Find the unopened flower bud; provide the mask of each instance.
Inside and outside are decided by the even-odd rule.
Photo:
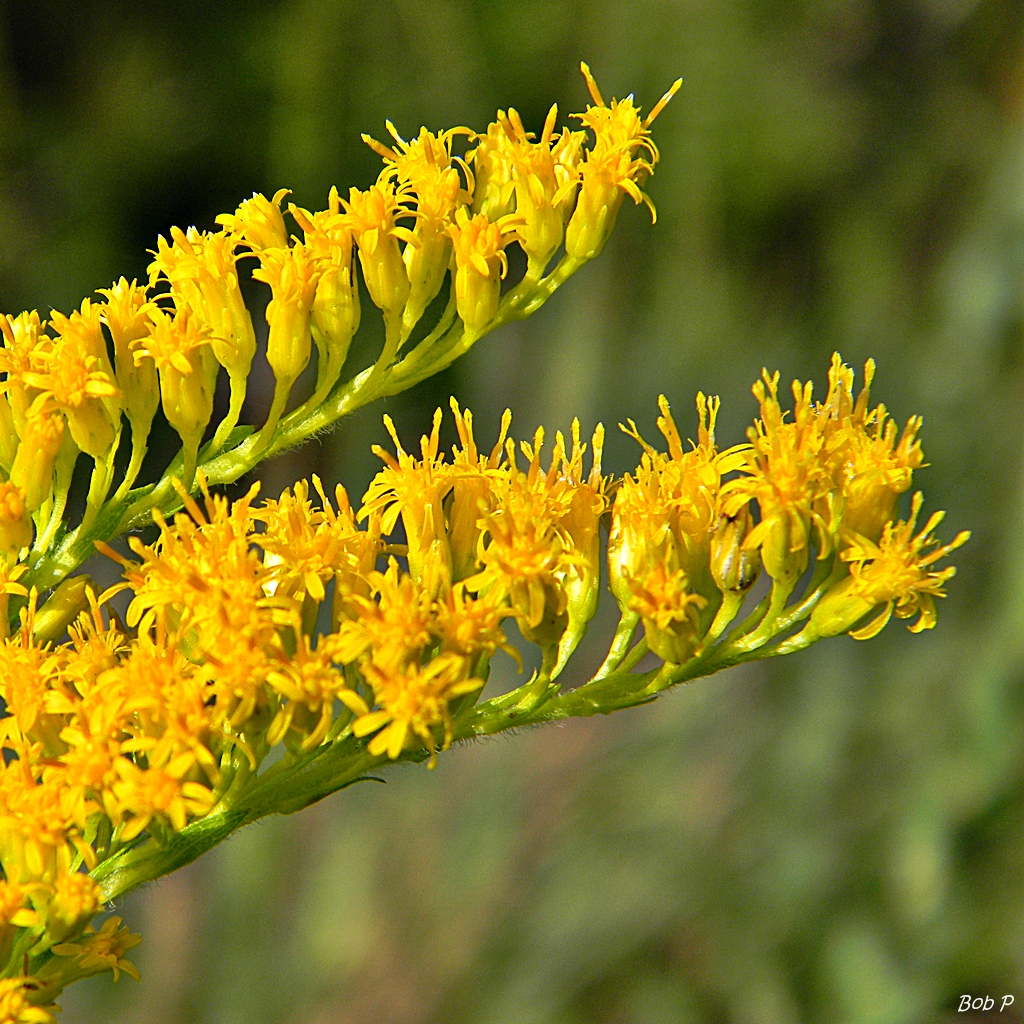
[[[57,587],[35,615],[34,640],[40,644],[59,640],[68,628],[89,605],[88,593],[92,580],[85,573],[64,579]]]
[[[757,549],[744,548],[744,541],[752,526],[752,521],[748,506],[744,506],[742,510],[734,516],[720,515],[711,538],[710,567],[715,584],[723,592],[743,592],[753,585],[760,571],[760,557]]]
[[[781,586],[793,586],[808,567],[810,556],[809,526],[798,511],[793,509],[781,509],[766,516],[763,507],[761,515],[766,517],[758,527],[763,529],[763,539],[761,543],[761,561],[767,574]],[[748,535],[747,544],[753,549],[750,541],[755,534]]]
[[[0,550],[9,555],[16,554],[21,550],[30,546],[33,538],[33,527],[26,505],[24,494],[18,486],[7,481],[0,483]]]

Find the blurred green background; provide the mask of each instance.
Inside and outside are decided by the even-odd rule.
[[[121,274],[142,276],[155,235],[173,224],[206,226],[248,194],[289,186],[301,206],[323,206],[329,186],[368,185],[380,165],[358,134],[465,124],[483,129],[498,106],[514,105],[535,129],[553,100],[567,113],[586,102],[578,61],[588,59],[607,95],[631,92],[648,108],[678,74],[684,87],[655,125],[663,160],[650,187],[660,218],[625,207],[609,249],[531,319],[490,336],[449,372],[386,404],[404,438],[414,438],[450,392],[475,410],[484,438],[511,405],[517,432],[632,417],[652,436],[656,394],[664,390],[689,431],[696,389],[723,395],[722,441],[737,442],[755,410],[748,388],[764,365],[821,383],[833,348],[858,367],[871,354],[880,363],[875,393],[899,419],[924,413],[928,507],[949,509],[945,533],[973,529],[934,633],[913,637],[897,623],[870,644],[840,638],[790,658],[697,682],[651,706],[599,721],[578,721],[451,752],[435,770],[391,770],[387,786],[358,786],[295,817],[264,822],[117,908],[145,938],[135,957],[144,981],[97,979],[68,990],[63,1022],[426,1024],[852,1024],[982,1020],[956,1011],[962,994],[1017,997],[1000,1021],[1024,1019],[1024,510],[1021,454],[1024,429],[1024,5],[1018,0],[243,0],[136,2],[9,0],[0,7],[0,309],[69,307]],[[332,435],[264,468],[269,492],[313,471],[359,496],[375,469],[368,444],[384,440],[379,404],[356,415]],[[611,469],[628,469],[636,447],[616,432],[609,443]]]

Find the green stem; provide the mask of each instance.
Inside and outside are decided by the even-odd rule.
[[[229,376],[230,392],[228,413],[218,426],[212,441],[211,450],[215,455],[223,449],[231,432],[236,426],[242,410],[247,391],[247,376]]]
[[[628,652],[640,620],[639,614],[632,612],[624,612],[621,616],[616,632],[610,645],[608,655],[594,676],[595,680],[603,679],[614,671],[618,669]]]

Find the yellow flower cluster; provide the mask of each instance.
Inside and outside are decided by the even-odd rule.
[[[371,301],[382,311],[388,336],[371,381],[380,381],[451,273],[451,314],[420,345],[430,347],[458,319],[462,347],[450,346],[449,360],[497,324],[502,280],[508,271],[507,246],[518,241],[529,262],[518,300],[537,305],[582,262],[597,255],[610,232],[623,196],[649,202],[639,189],[658,158],[648,127],[679,86],[678,81],[644,120],[630,98],[605,104],[587,67],[582,65],[595,104],[578,116],[588,131],[554,130],[557,111],[553,106],[538,140],[526,130],[515,110],[501,111],[484,134],[459,127],[435,134],[424,129],[407,143],[388,121],[392,147],[364,137],[386,164],[375,184],[342,197],[332,188],[326,210],[311,212],[291,204],[282,212],[287,188],[270,198],[257,194],[217,220],[217,231],[173,228],[156,242],[147,282],[120,280],[68,316],[54,311],[47,322],[35,312],[0,316],[0,551],[15,553],[33,544],[44,552],[61,527],[72,470],[81,451],[96,462],[83,528],[92,526],[109,494],[124,417],[131,428],[132,457],[115,498],[124,499],[137,479],[158,405],[183,442],[180,477],[191,490],[201,444],[212,419],[217,378],[222,367],[230,383],[230,403],[206,450],[207,459],[246,440],[248,429],[236,432],[257,347],[256,331],[240,287],[239,260],[255,259],[252,277],[269,286],[267,359],[277,381],[270,413],[246,453],[252,463],[272,444],[296,381],[310,361],[314,342],[318,353],[316,388],[300,411],[316,410],[337,385],[361,316],[355,254]],[[564,265],[546,293],[535,291],[556,254],[564,246]],[[459,138],[468,139],[465,157],[452,152]],[[289,214],[303,237],[292,236],[284,214]]]
[[[192,822],[229,810],[264,776],[262,762],[281,743],[294,761],[344,740],[380,760],[446,748],[474,707],[498,649],[518,659],[501,626],[508,617],[542,653],[541,672],[521,689],[527,712],[554,697],[555,679],[596,613],[602,570],[601,522],[606,523],[609,584],[630,630],[642,625],[643,641],[610,657],[605,674],[626,672],[649,650],[671,669],[718,656],[735,658],[775,640],[775,654],[845,631],[861,639],[878,633],[894,611],[917,631],[935,624],[934,602],[954,569],[932,567],[968,536],[941,547],[932,537],[939,513],[915,534],[922,496],[914,495],[909,520],[898,520],[897,503],[922,461],[916,417],[899,433],[883,406],[868,405],[873,364],[855,397],[852,371],[835,356],[824,401],[814,402],[810,384],[793,383],[794,412],[780,407],[777,373],[754,385],[761,412],[745,443],[720,452],[714,439],[719,400],[697,395],[698,440],[685,444],[663,397],[657,424],[669,450],[651,447],[630,420],[624,430],[642,445],[640,464],[618,481],[602,474],[603,429],[584,444],[576,421],[568,440],[559,432],[546,459],[544,430],[518,445],[509,436],[509,412],[489,453],[477,449],[471,414],[451,401],[459,441],[448,455],[440,446],[441,410],[415,456],[405,450],[386,416],[396,451],[375,450],[384,463],[356,511],[339,484],[333,505],[315,477],[316,502],[303,482],[257,505],[258,485],[234,503],[210,493],[203,477],[201,503],[180,488],[184,511],[169,522],[156,512],[159,537],[150,545],[130,537],[131,557],[100,546],[123,565],[125,582],[98,596],[70,580],[41,611],[19,580],[24,564],[6,568],[6,597],[22,601],[20,630],[0,642],[0,694],[8,711],[0,726],[5,761],[0,777],[0,964],[31,962],[35,973],[0,991],[11,1020],[44,1021],[54,994],[74,978],[106,969],[134,971],[123,955],[136,940],[112,917],[97,932],[86,929],[102,900],[89,871],[143,836],[163,846]],[[739,630],[723,638],[763,568],[772,581],[770,592]],[[51,605],[88,601],[63,643],[52,643],[70,619]],[[124,589],[131,594],[123,622],[102,608]],[[818,566],[801,599],[786,604],[813,557]]]

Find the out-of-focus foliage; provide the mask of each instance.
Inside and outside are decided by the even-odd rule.
[[[379,162],[357,139],[390,117],[407,138],[421,125],[486,124],[498,104],[514,104],[536,130],[553,95],[564,111],[585,99],[577,64],[587,58],[607,93],[633,89],[647,106],[681,73],[684,87],[657,124],[662,163],[650,189],[660,215],[653,230],[628,208],[606,254],[530,320],[488,339],[449,372],[388,405],[404,438],[416,435],[448,392],[476,408],[484,437],[510,404],[520,431],[633,416],[649,435],[659,390],[683,413],[697,387],[724,397],[720,439],[732,444],[753,411],[746,385],[764,365],[820,380],[833,347],[854,364],[873,354],[880,366],[875,392],[899,420],[923,411],[929,501],[974,532],[935,633],[914,638],[894,625],[869,646],[845,638],[768,666],[696,683],[646,709],[465,749],[437,768],[392,771],[387,786],[360,786],[294,818],[263,823],[118,909],[144,934],[141,987],[83,984],[66,999],[64,1021],[531,1024],[724,1022],[892,1024],[955,1019],[961,993],[1024,996],[1024,481],[1021,476],[1024,423],[1024,7],[1016,0],[429,0],[115,3],[110,0],[10,0],[0,8],[0,308],[62,308],[123,273],[142,276],[155,235],[173,224],[205,226],[248,194],[289,186],[299,206],[322,205],[330,185],[369,184]],[[314,470],[360,494],[373,468],[365,451],[383,433],[374,407],[319,443],[266,467],[267,491]],[[612,439],[611,468],[626,468],[632,441]]]

